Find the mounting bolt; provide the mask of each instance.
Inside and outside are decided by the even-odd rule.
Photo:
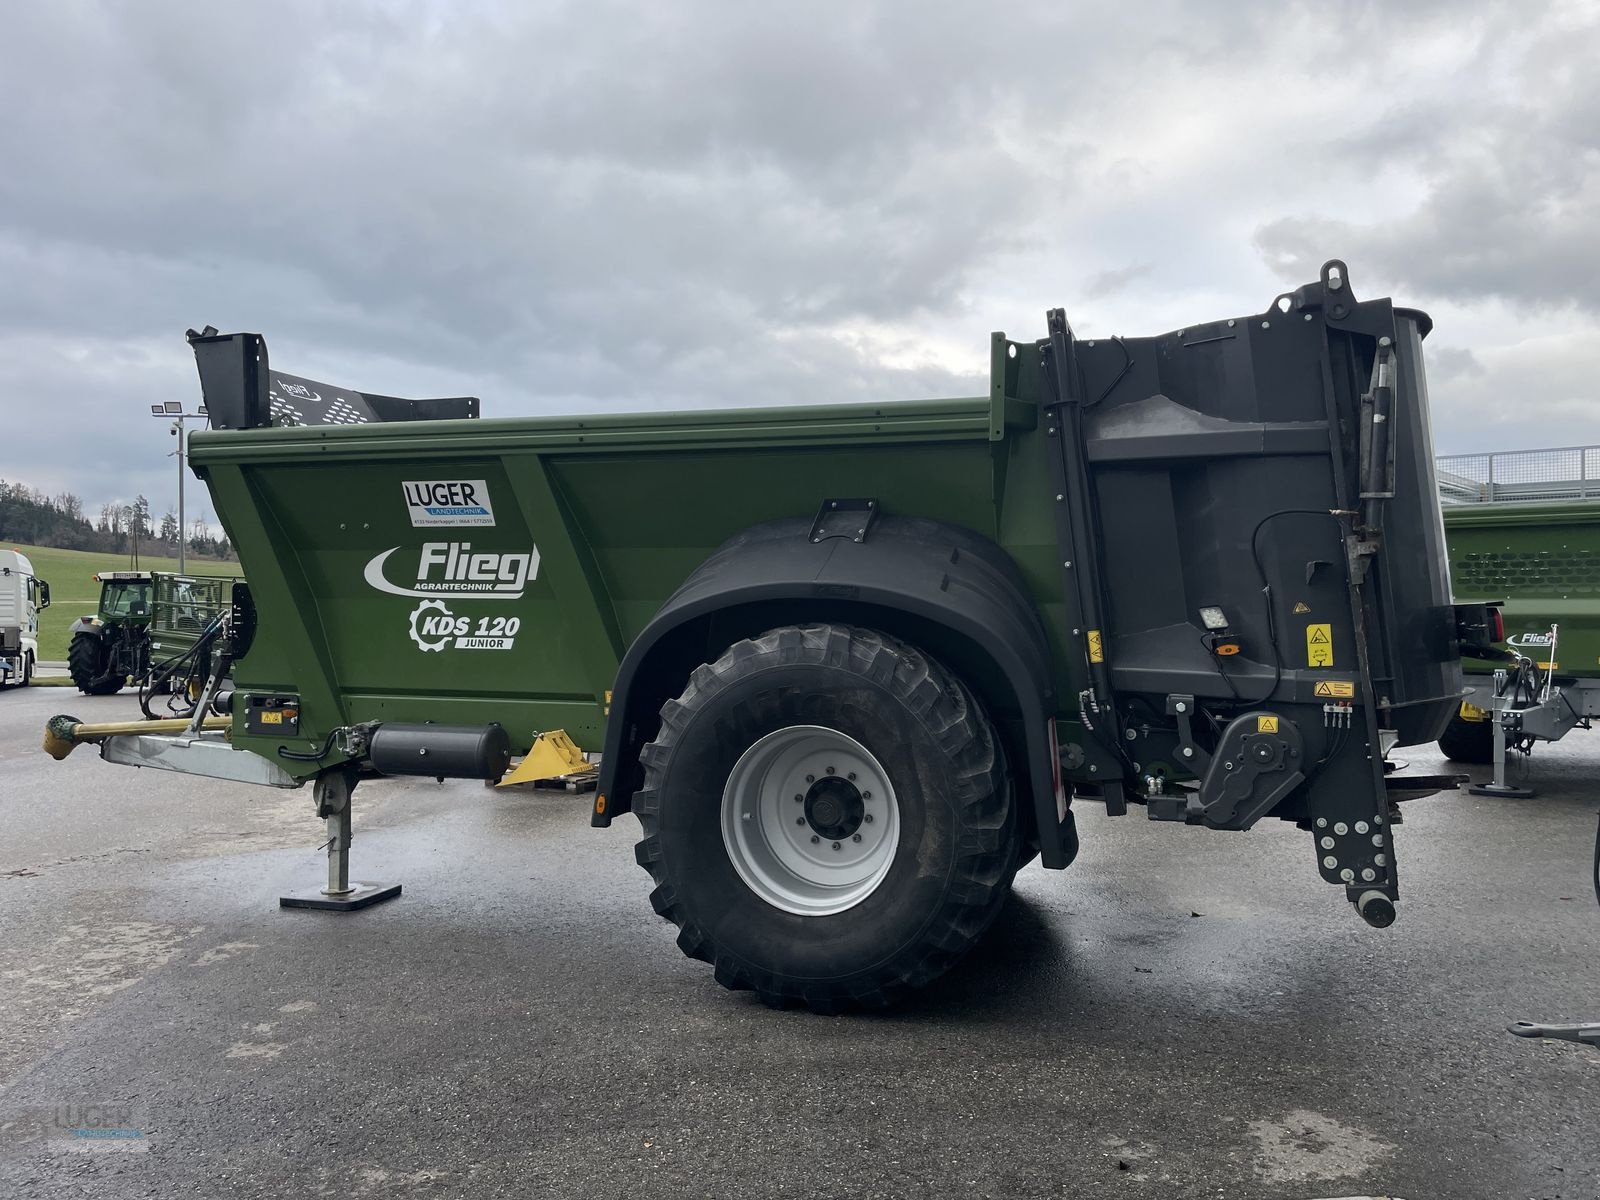
[[[807,774],[805,777],[805,781],[808,783],[814,782],[815,776],[811,774]]]
[[[1386,855],[1381,853],[1374,856],[1374,861],[1377,866],[1386,866],[1387,862]]]
[[[1369,827],[1367,821],[1358,821],[1354,827],[1356,833],[1361,834],[1367,834]]]
[[[1072,569],[1072,563],[1069,559],[1063,564],[1066,569]]]
[[[1187,707],[1186,703],[1180,701],[1175,704],[1175,712],[1182,714],[1187,711]]]
[[[818,835],[813,834],[810,839],[811,843],[815,844],[819,843],[820,839]]]
[[[831,765],[825,768],[826,774],[830,775],[834,775],[836,772],[836,768]]]
[[[857,843],[861,842],[862,838],[861,833],[855,833],[852,837],[852,841]]]
[[[1321,840],[1321,845],[1323,849],[1331,850],[1334,848],[1336,843],[1334,838],[1325,836]]]
[[[1338,822],[1333,826],[1335,834],[1342,836],[1348,833],[1348,826],[1343,822]]]
[[[1189,747],[1183,747],[1181,751],[1182,756],[1186,758],[1192,758],[1194,753],[1193,748]]]
[[[1373,834],[1371,839],[1374,846],[1382,846],[1384,843],[1384,838],[1382,834]]]
[[[1055,498],[1059,503],[1064,500],[1064,494],[1057,494]]]
[[[1323,863],[1324,867],[1331,870],[1337,867],[1338,861],[1334,856],[1330,855],[1323,858]]]
[[[1130,741],[1135,740],[1138,736],[1138,731],[1134,728],[1130,727],[1125,732],[1125,738]]]
[[[807,823],[805,817],[801,816],[796,819],[797,826],[803,826]]]
[[[840,842],[836,841],[832,843],[832,849],[838,852],[842,848]]]
[[[872,797],[872,793],[869,791],[862,791],[862,796],[863,800],[870,800]]]
[[[865,823],[873,823],[874,819],[873,814],[866,814],[863,819]]]
[[[856,773],[852,772],[847,774],[847,778],[849,781],[853,781],[857,778]]]
[[[1355,877],[1353,869],[1346,868],[1340,871],[1340,876],[1343,881],[1347,882],[1353,882]]]
[[[1371,868],[1363,868],[1361,872],[1361,876],[1364,881],[1373,881],[1376,877],[1376,872]]]
[[[803,802],[804,798],[803,794],[795,794],[794,798],[795,802],[799,803]]]
[[[1317,828],[1325,828],[1329,822],[1324,818],[1318,818],[1315,823]]]

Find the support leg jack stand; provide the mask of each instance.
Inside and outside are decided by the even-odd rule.
[[[352,837],[351,804],[352,782],[341,770],[319,776],[313,785],[318,814],[325,818],[328,838],[328,884],[320,889],[309,889],[280,896],[279,903],[281,908],[306,908],[345,912],[358,910],[401,895],[402,885],[350,881],[349,856]]]
[[[1496,797],[1521,799],[1534,797],[1535,793],[1531,788],[1508,784],[1506,780],[1507,755],[1505,729],[1505,721],[1509,707],[1509,698],[1500,694],[1505,686],[1505,671],[1497,670],[1494,674],[1495,696],[1493,700],[1493,778],[1490,783],[1472,786],[1468,788],[1469,794]]]

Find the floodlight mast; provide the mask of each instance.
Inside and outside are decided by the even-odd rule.
[[[151,405],[151,416],[173,420],[171,431],[179,440],[176,454],[178,465],[178,574],[186,573],[185,477],[186,473],[186,433],[184,422],[188,419],[206,420],[208,416],[206,406],[200,405],[197,412],[185,414],[181,402],[170,401]]]

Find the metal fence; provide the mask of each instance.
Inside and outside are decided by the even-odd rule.
[[[1573,447],[1440,456],[1436,460],[1437,481],[1442,501],[1447,505],[1513,501],[1540,501],[1600,498],[1600,446]]]

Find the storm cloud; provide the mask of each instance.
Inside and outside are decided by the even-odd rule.
[[[1595,5],[1379,5],[1187,4],[1109,6],[871,3],[802,6],[591,4],[104,5],[70,2],[14,8],[0,44],[0,374],[0,476],[80,492],[90,505],[143,490],[161,510],[174,494],[169,439],[147,405],[198,396],[183,329],[202,324],[261,331],[284,368],[392,394],[480,394],[487,415],[900,398],[982,391],[990,329],[1038,335],[1044,309],[1062,304],[1084,334],[1144,333],[1261,309],[1331,256],[1348,260],[1355,289],[1431,310],[1435,430],[1445,451],[1600,440],[1593,381],[1600,370],[1600,14]]]

